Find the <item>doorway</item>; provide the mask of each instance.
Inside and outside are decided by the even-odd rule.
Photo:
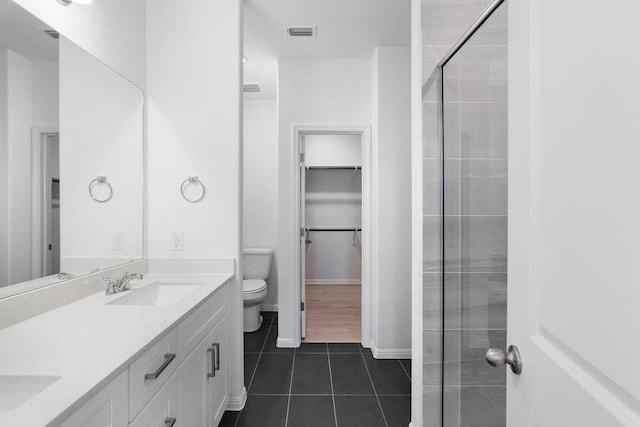
[[[299,235],[299,277],[301,341],[308,342],[367,343],[369,331],[368,324],[370,306],[369,299],[369,167],[369,134],[367,129],[325,128],[297,128],[298,165],[297,172],[299,187],[298,201]]]
[[[32,205],[32,279],[58,274],[60,270],[60,171],[59,163],[60,143],[59,131],[55,129],[34,129],[32,137],[32,180],[33,184]]]

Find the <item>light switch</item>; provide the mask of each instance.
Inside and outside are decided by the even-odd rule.
[[[125,250],[125,234],[121,232],[113,232],[111,238],[111,246],[112,250]]]

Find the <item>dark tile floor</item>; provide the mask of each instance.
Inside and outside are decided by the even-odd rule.
[[[410,360],[375,360],[370,351],[357,344],[328,344],[306,343],[297,349],[276,348],[277,328],[277,314],[268,312],[264,316],[263,327],[258,331],[244,335],[245,361],[245,383],[248,393],[248,399],[244,410],[240,412],[226,411],[219,426],[230,427],[322,427],[327,426],[362,427],[407,427],[410,421],[411,388],[410,379]]]

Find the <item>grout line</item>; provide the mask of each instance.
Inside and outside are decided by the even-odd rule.
[[[293,358],[291,372],[290,382],[290,386],[288,396],[287,409],[285,421],[285,427],[289,426],[288,425],[289,414],[290,408],[291,397],[293,378],[295,365],[296,353],[296,349],[294,348]]]
[[[335,401],[335,394],[333,381],[332,377],[332,373],[330,357],[329,349],[327,343],[327,356],[329,372],[331,387],[331,394],[333,407],[334,417],[336,427],[338,427],[337,415],[337,411]]]
[[[385,415],[376,389],[374,384],[368,367],[365,359],[364,354],[361,354],[361,357],[364,364],[374,392],[377,401],[386,427],[389,427],[387,420]]]
[[[260,353],[251,377],[251,379],[247,388],[248,389],[250,388],[257,372],[258,367],[267,341],[269,334],[270,330],[268,327],[268,330],[262,345]]]
[[[397,359],[401,366],[401,367],[411,382],[411,376],[406,369],[404,365],[401,361],[400,359]]]
[[[500,414],[504,416],[506,416],[506,415],[498,406],[490,396],[489,396],[481,387],[480,392],[492,405],[496,411]]]

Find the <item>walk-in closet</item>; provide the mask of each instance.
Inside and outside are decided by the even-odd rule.
[[[301,200],[304,223],[305,243],[303,247],[305,283],[303,287],[305,307],[303,319],[303,337],[306,342],[361,342],[362,226],[362,151],[360,134],[321,134],[317,135],[305,135],[302,141],[303,160],[301,175]]]

